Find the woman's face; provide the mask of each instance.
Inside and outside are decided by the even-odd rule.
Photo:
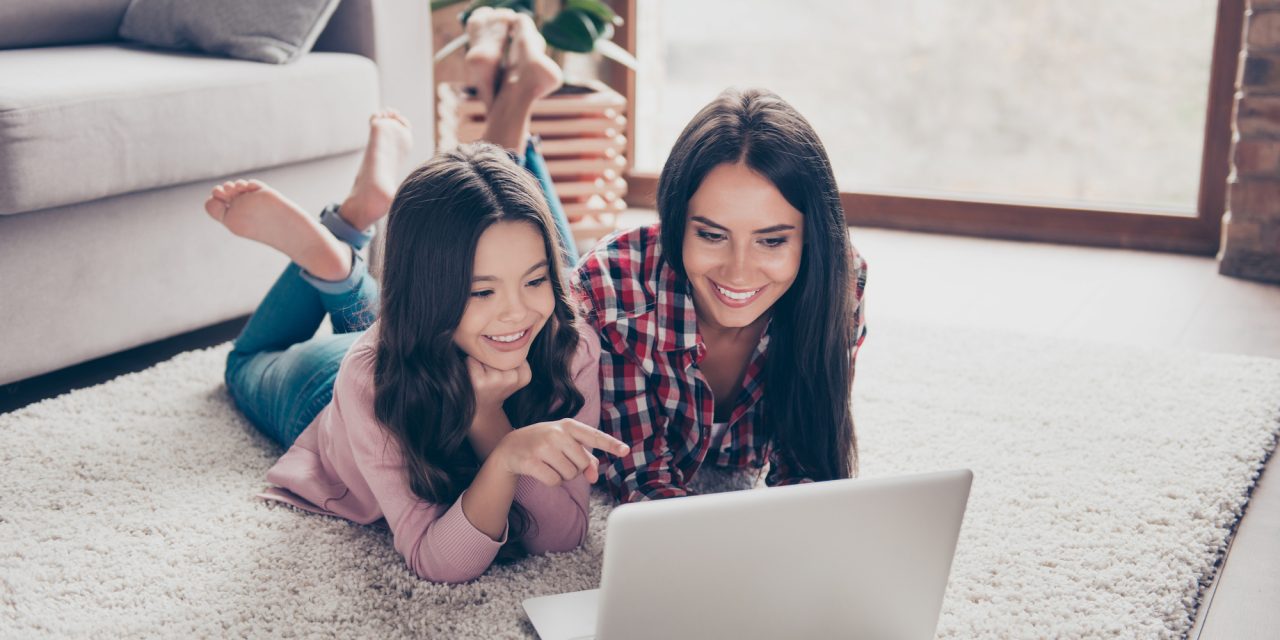
[[[526,360],[533,338],[540,332],[555,308],[555,296],[550,279],[549,264],[542,236],[532,224],[520,222],[499,222],[483,231],[476,248],[470,298],[453,338],[456,345],[469,355],[489,367],[501,370],[515,369]]]
[[[797,277],[803,249],[803,214],[792,206],[769,180],[742,164],[721,164],[709,172],[689,202],[683,245],[684,267],[693,289],[695,302],[700,322],[722,328],[743,328],[760,319],[789,288]]]

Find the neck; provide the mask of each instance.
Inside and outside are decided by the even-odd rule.
[[[750,324],[742,327],[726,327],[718,323],[712,318],[699,311],[697,315],[699,324],[698,329],[704,341],[723,342],[747,342],[753,344],[758,342],[771,315],[771,310],[764,313]]]

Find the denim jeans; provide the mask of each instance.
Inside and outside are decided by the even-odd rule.
[[[226,365],[225,382],[236,405],[259,430],[287,449],[330,401],[339,366],[349,347],[378,318],[379,288],[358,252],[370,241],[372,234],[355,229],[339,216],[337,205],[329,205],[320,216],[321,225],[355,249],[351,274],[341,282],[322,281],[291,263],[273,285],[235,341]],[[549,205],[570,267],[577,262],[577,254],[561,203],[555,193],[546,165],[531,139],[523,158],[514,158],[538,179]],[[330,317],[334,335],[315,336],[326,314]]]

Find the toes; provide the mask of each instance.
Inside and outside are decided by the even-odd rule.
[[[215,197],[210,197],[204,204],[204,208],[209,215],[219,222],[224,218],[227,210],[227,206],[226,202]]]
[[[256,191],[267,188],[267,185],[263,182],[259,180],[255,179],[251,179],[247,181],[247,185],[245,191],[249,192]]]

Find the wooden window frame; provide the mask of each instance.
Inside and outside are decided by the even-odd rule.
[[[841,192],[841,200],[849,225],[1021,240],[1211,255],[1218,251],[1229,176],[1234,94],[1246,0],[1219,0],[1213,44],[1196,216],[1175,215],[1168,209],[1158,209],[1055,206],[1015,200],[970,199],[885,192]],[[655,207],[657,174],[634,171],[635,122],[633,109],[626,126],[628,202],[632,206]],[[636,14],[638,0],[613,0],[613,5],[625,22],[615,36],[615,42],[634,54],[636,47]],[[618,64],[610,64],[605,77],[608,84],[634,104],[636,93],[636,74]]]

